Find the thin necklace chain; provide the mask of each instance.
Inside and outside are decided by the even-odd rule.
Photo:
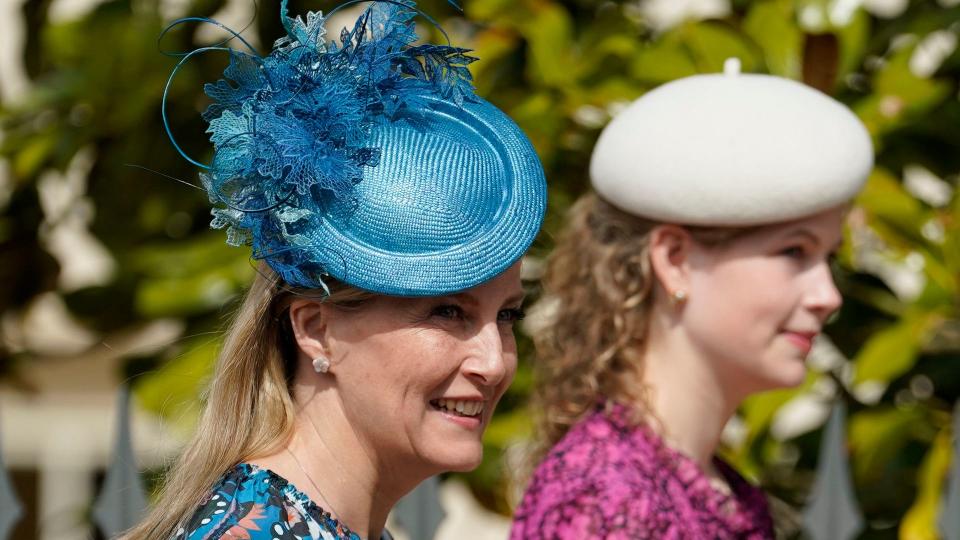
[[[346,527],[339,515],[331,503],[327,500],[322,491],[310,475],[305,469],[294,453],[288,447],[284,449],[291,456],[298,467],[322,499],[338,522],[338,529],[341,527]],[[314,433],[329,454],[333,455],[333,453],[320,433],[310,414],[302,410],[301,411],[306,417]],[[352,475],[347,472],[335,459],[333,463],[342,474],[352,478]],[[371,496],[376,499],[376,493]]]
[[[306,417],[314,432],[320,442],[332,457],[334,454],[320,433],[310,414],[304,411],[303,413]],[[336,467],[344,477],[356,483],[357,486],[364,486],[363,482],[359,482],[357,478],[347,470],[342,467],[338,461],[333,460],[333,462]],[[370,492],[365,488],[361,488],[368,492],[372,500],[376,501],[379,499],[376,492]]]
[[[318,494],[325,505],[333,515],[341,526],[344,525],[338,513],[331,503],[327,500],[322,491],[293,452],[292,452],[288,446],[285,450],[290,456]]]

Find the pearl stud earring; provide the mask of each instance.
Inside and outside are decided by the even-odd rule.
[[[313,369],[318,373],[327,373],[330,367],[330,361],[324,356],[319,356],[312,360]]]

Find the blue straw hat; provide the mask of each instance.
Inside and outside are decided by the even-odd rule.
[[[547,197],[544,173],[532,145],[517,125],[496,107],[474,95],[466,65],[474,60],[466,50],[448,45],[416,45],[413,18],[420,12],[412,1],[375,1],[349,30],[341,31],[339,44],[325,39],[325,16],[309,12],[305,20],[286,17],[286,0],[280,4],[287,33],[266,57],[222,47],[208,47],[185,54],[171,76],[194,55],[213,50],[229,52],[231,60],[224,79],[204,88],[214,102],[204,114],[215,150],[212,164],[204,164],[183,156],[205,170],[200,176],[213,204],[213,228],[226,228],[228,244],[253,246],[253,257],[264,260],[291,286],[325,289],[324,278],[328,276],[362,289],[389,295],[432,296],[465,290],[493,278],[517,261],[533,241],[542,222]]]

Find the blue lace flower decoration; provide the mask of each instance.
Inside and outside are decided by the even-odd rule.
[[[449,45],[418,44],[413,19],[421,13],[412,0],[377,1],[365,10],[351,30],[342,29],[339,44],[326,38],[326,18],[320,12],[309,12],[305,19],[287,17],[287,0],[281,1],[281,18],[288,34],[275,42],[272,52],[266,57],[226,48],[231,59],[222,79],[205,87],[205,93],[214,101],[203,114],[214,149],[214,159],[200,177],[214,207],[212,228],[227,230],[227,242],[232,245],[252,245],[254,258],[265,258],[289,285],[308,287],[322,286],[326,253],[315,241],[297,231],[315,230],[331,199],[351,199],[353,186],[362,180],[364,168],[378,166],[380,150],[370,144],[371,128],[380,122],[393,120],[402,114],[410,118],[429,106],[425,97],[438,97],[458,105],[475,100],[468,64],[475,60],[467,50]]]

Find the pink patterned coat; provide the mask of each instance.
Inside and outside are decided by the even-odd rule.
[[[614,539],[712,540],[721,539],[767,540],[774,537],[773,526],[764,494],[745,480],[725,463],[715,458],[715,465],[728,482],[732,493],[726,494],[714,488],[708,478],[691,459],[668,447],[646,426],[632,427],[626,420],[627,408],[616,404],[610,414],[601,407],[572,428],[552,449],[536,470],[516,514],[510,540],[555,539],[559,540]]]

